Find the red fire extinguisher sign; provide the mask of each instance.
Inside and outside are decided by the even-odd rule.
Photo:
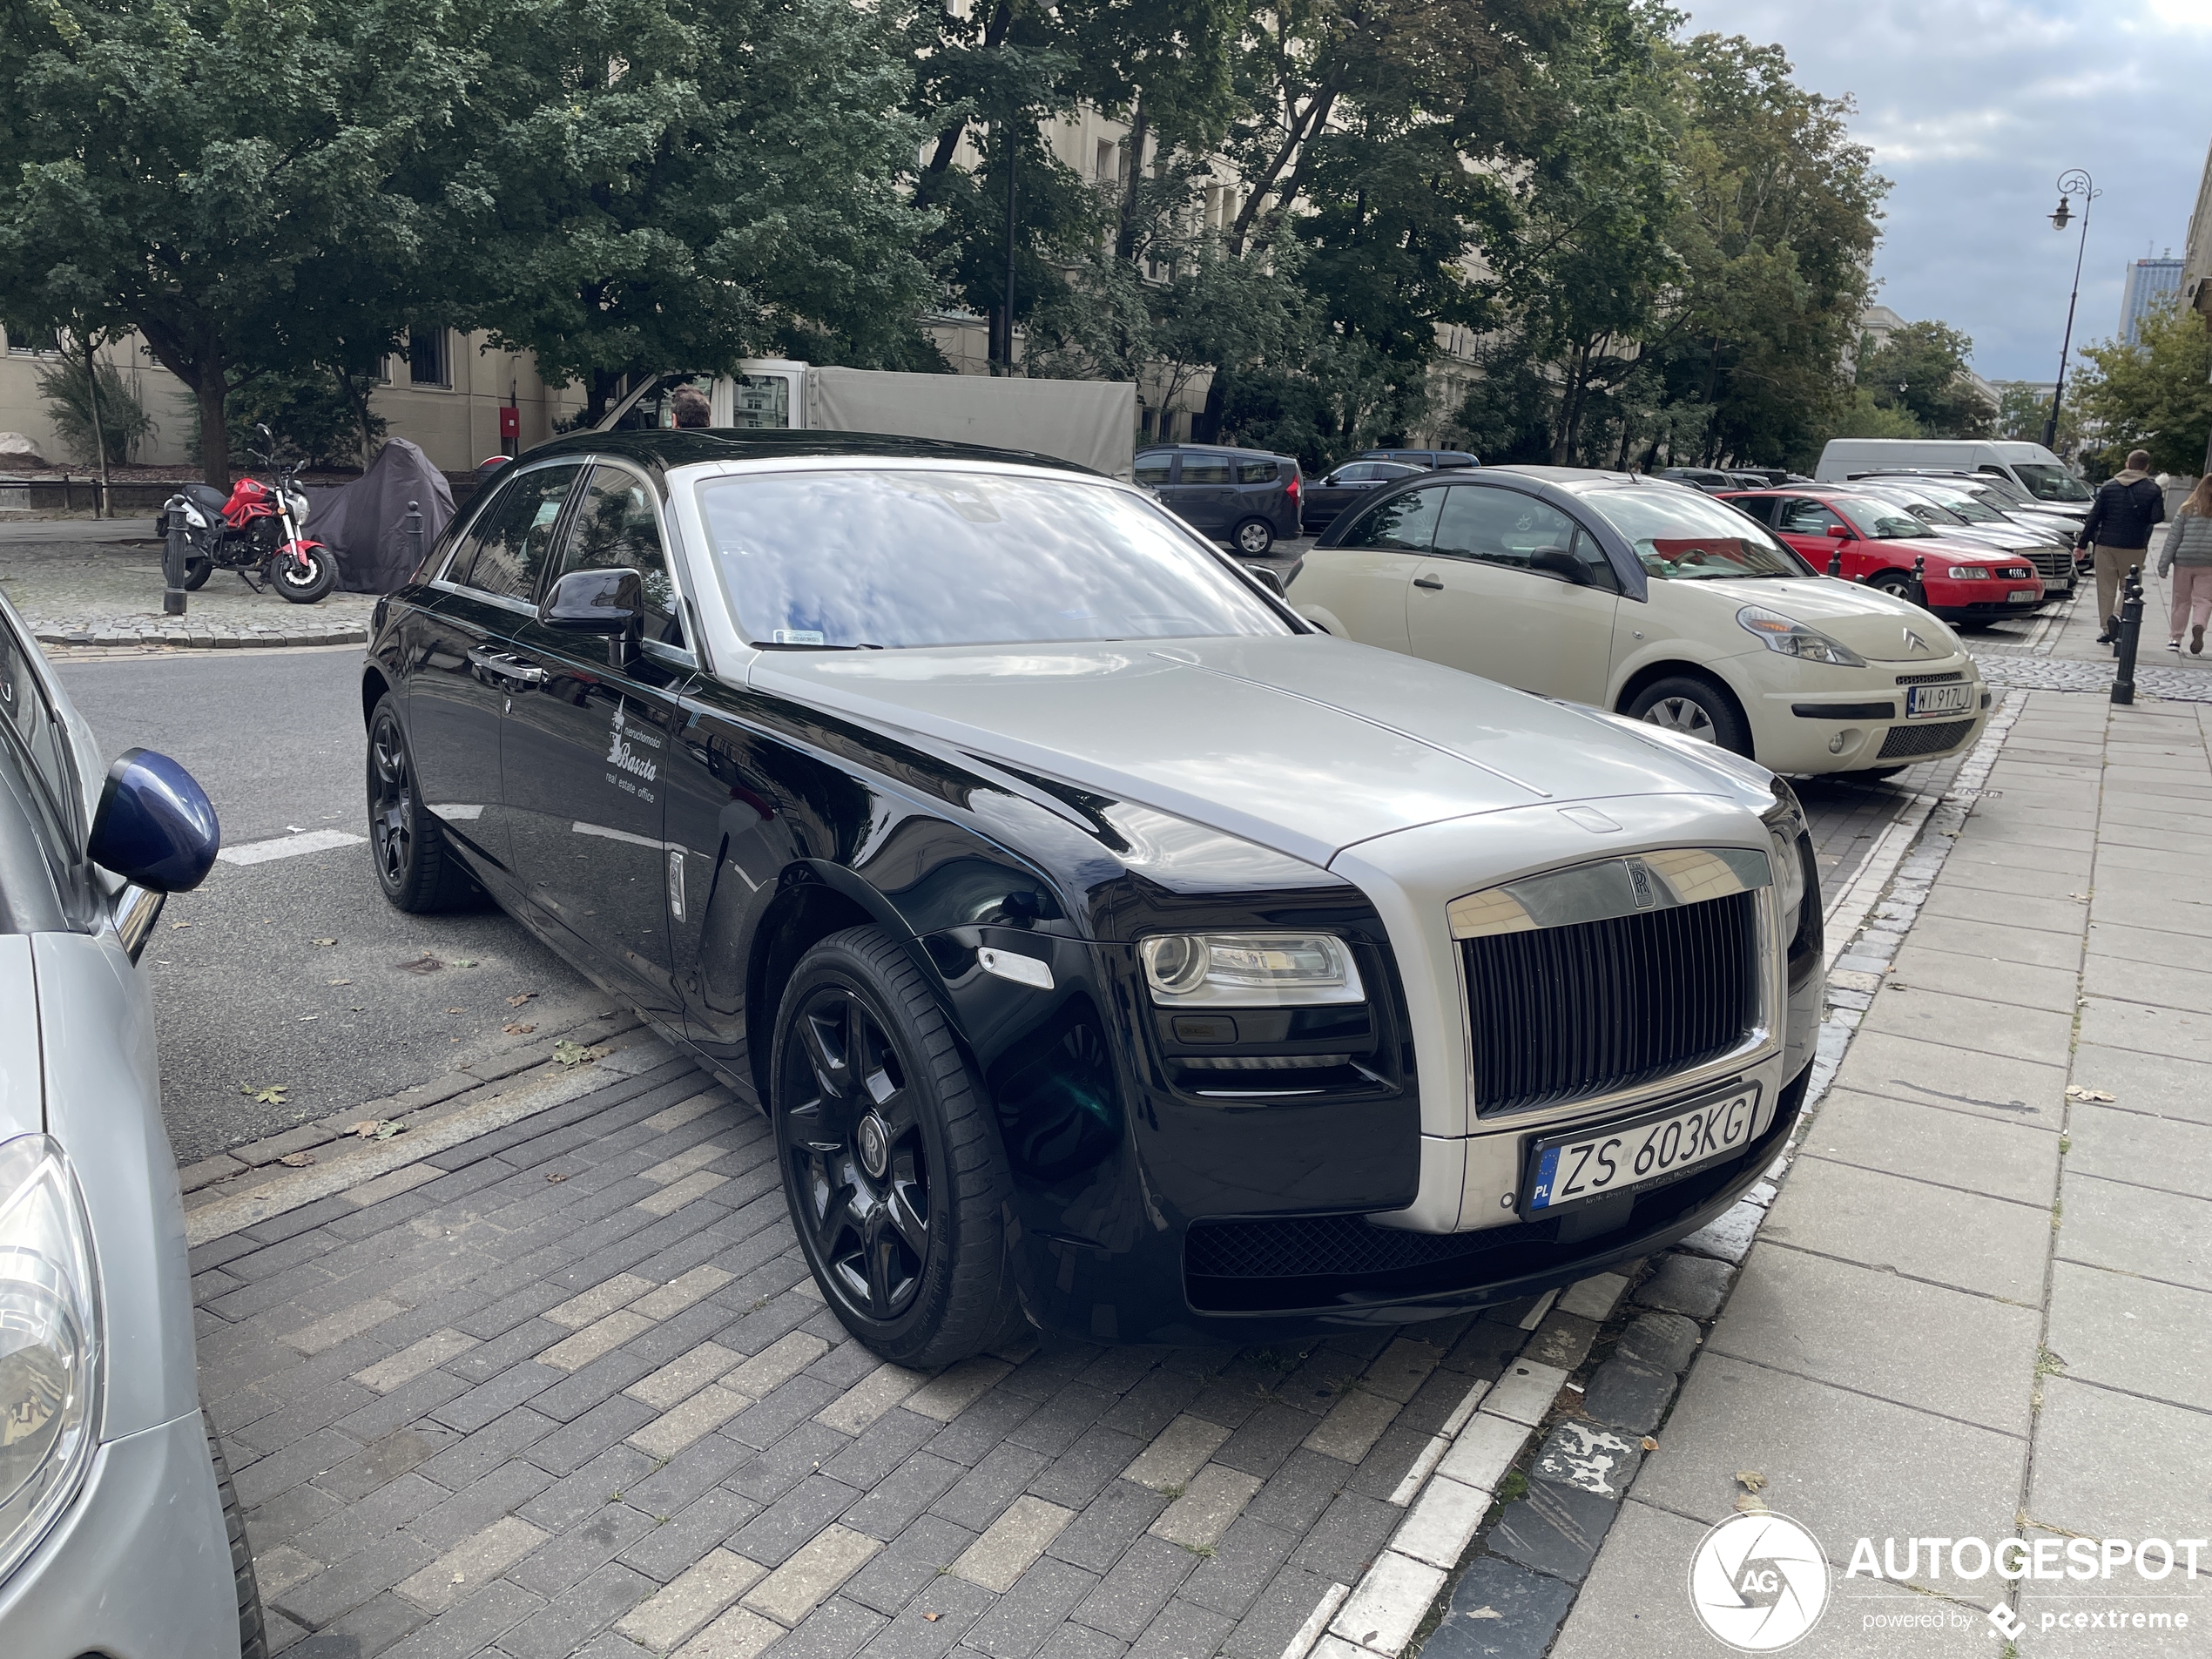
[[[519,441],[519,408],[510,405],[499,408],[499,432],[502,444],[510,454]]]

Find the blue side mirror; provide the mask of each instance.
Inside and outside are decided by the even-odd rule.
[[[221,844],[219,823],[211,801],[185,767],[169,757],[146,749],[133,749],[120,756],[108,771],[87,848],[92,860],[134,884],[162,893],[188,891],[199,886],[211,868]]]

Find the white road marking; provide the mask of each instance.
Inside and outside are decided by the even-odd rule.
[[[320,829],[235,846],[224,846],[218,854],[219,860],[235,865],[246,866],[339,847],[366,843],[365,836],[334,829]]]

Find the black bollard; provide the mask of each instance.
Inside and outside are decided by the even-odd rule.
[[[186,614],[187,595],[185,587],[187,560],[186,532],[182,496],[172,496],[165,505],[166,524],[164,563],[165,583],[164,614],[168,617],[182,617]]]
[[[2140,566],[2130,568],[2123,583],[2121,611],[2121,631],[2114,651],[2119,660],[2110,699],[2114,705],[2131,705],[2134,700],[2136,661],[2145,597],[2139,580]]]
[[[1925,609],[1927,603],[1925,584],[1925,553],[1916,551],[1912,570],[1910,597],[1914,604]]]
[[[420,579],[424,556],[421,514],[417,502],[410,501],[408,506],[405,533],[411,562],[410,569],[416,579]]]
[[[1842,573],[1842,563],[1840,544],[1832,550],[1826,573],[1831,579],[1841,578]]]

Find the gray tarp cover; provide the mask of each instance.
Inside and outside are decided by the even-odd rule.
[[[346,591],[383,594],[395,590],[414,571],[417,555],[408,535],[407,516],[409,502],[419,503],[422,516],[421,548],[428,550],[454,516],[455,505],[448,483],[415,442],[396,437],[388,441],[360,480],[331,489],[310,490],[307,536],[328,547],[336,556],[338,588]]]

